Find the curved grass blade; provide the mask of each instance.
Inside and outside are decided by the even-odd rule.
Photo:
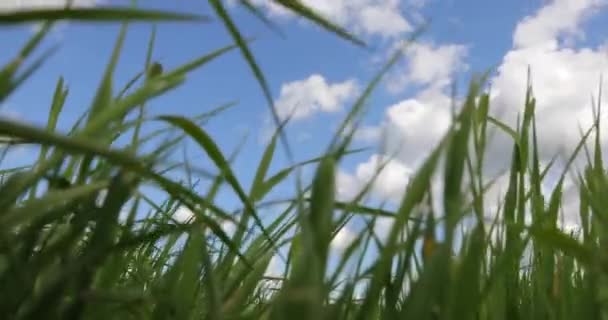
[[[248,0],[239,0],[239,3],[245,7],[248,11],[261,21],[269,28],[278,34],[282,37],[284,37],[284,34],[274,22],[266,17],[266,15],[258,8],[254,5]]]
[[[18,86],[30,76],[45,59],[45,55],[32,65],[29,70],[23,73],[17,82],[13,78],[20,67],[23,63],[40,44],[50,30],[52,23],[50,22],[45,22],[39,30],[28,41],[23,47],[15,58],[0,70],[0,102],[4,101]],[[54,51],[49,49],[46,55],[47,56]]]
[[[347,40],[359,46],[365,47],[366,45],[363,41],[359,39],[341,27],[338,26],[325,18],[313,10],[309,7],[303,4],[298,0],[272,0],[275,2],[304,18],[309,20],[323,28],[337,35],[342,38]]]
[[[68,208],[72,202],[90,195],[103,189],[110,184],[106,181],[97,182],[72,188],[48,192],[43,198],[28,200],[19,206],[5,212],[0,217],[0,224],[2,229],[7,230],[17,226],[22,223],[35,220],[39,217],[43,216],[48,212],[57,208],[57,206]]]
[[[208,17],[197,15],[154,10],[145,10],[116,7],[106,7],[104,8],[76,8],[54,9],[31,9],[26,11],[6,12],[0,13],[0,25],[10,25],[27,23],[39,21],[54,21],[65,20],[91,22],[141,21],[173,21],[177,22],[181,21],[186,22],[198,21],[206,22],[210,20]]]
[[[228,163],[222,154],[220,150],[213,140],[206,132],[189,120],[182,117],[172,116],[160,116],[158,119],[169,123],[181,129],[185,132],[199,144],[208,155],[222,173],[226,180],[231,186],[245,206],[247,210],[252,216],[255,222],[262,232],[273,245],[276,248],[274,241],[267,232],[254,207],[237,180]]]
[[[392,67],[403,57],[403,48],[398,48],[388,61],[380,70],[369,83],[361,95],[357,99],[348,114],[344,119],[339,127],[328,148],[327,153],[337,152],[339,154],[346,149],[354,135],[355,128],[348,134],[346,139],[338,147],[338,140],[344,133],[348,126],[353,124],[354,120],[362,113],[365,103],[373,91]],[[407,44],[411,43],[424,29],[420,29],[411,36]]]
[[[226,27],[239,48],[242,54],[253,73],[262,90],[264,96],[270,109],[273,120],[278,129],[281,122],[275,107],[270,88],[264,75],[239,30],[228,13],[220,0],[209,0],[209,2]],[[293,157],[286,135],[281,131],[281,139],[288,157],[291,161]]]
[[[491,116],[488,116],[488,121],[496,126],[511,137],[517,145],[520,145],[520,137],[518,133],[503,122]]]

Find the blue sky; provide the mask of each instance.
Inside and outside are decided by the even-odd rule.
[[[589,98],[597,89],[599,76],[608,68],[604,31],[608,25],[604,0],[515,0],[511,1],[369,0],[303,1],[353,31],[370,44],[370,49],[360,48],[278,10],[266,0],[254,0],[265,13],[277,21],[285,37],[279,36],[237,6],[230,5],[230,11],[245,35],[258,38],[250,47],[270,84],[280,115],[297,108],[298,115],[289,126],[288,133],[298,160],[310,159],[324,151],[336,127],[354,100],[400,41],[425,19],[430,19],[430,26],[416,44],[405,51],[405,59],[388,76],[369,102],[369,111],[355,145],[377,148],[347,159],[340,167],[338,185],[341,198],[351,196],[371,175],[375,164],[384,158],[377,149],[381,131],[389,136],[387,153],[399,152],[381,176],[374,190],[374,197],[397,202],[411,172],[442,135],[449,124],[449,83],[454,77],[464,88],[471,73],[496,68],[492,80],[494,112],[512,122],[523,103],[527,65],[532,67],[535,92],[539,100],[540,127],[545,160],[555,153],[572,145],[578,138],[577,120],[584,124],[589,123]],[[231,101],[238,101],[237,105],[205,126],[226,153],[230,153],[247,133],[249,138],[233,167],[246,187],[254,174],[272,123],[260,89],[240,54],[235,50],[192,74],[184,86],[149,104],[149,113],[192,116]],[[70,23],[59,27],[44,45],[60,44],[60,49],[36,75],[0,107],[0,112],[40,124],[44,123],[56,81],[61,75],[66,79],[70,92],[60,122],[60,128],[66,129],[89,106],[118,32],[116,25]],[[230,37],[204,1],[154,1],[140,1],[144,7],[210,15],[213,19],[210,23],[164,23],[159,25],[154,58],[170,69],[201,55],[231,43]],[[119,86],[142,69],[151,25],[136,22],[129,28],[115,83]],[[0,39],[6,45],[0,52],[0,61],[8,61],[32,33],[32,26],[3,28]],[[489,155],[489,176],[499,173],[509,152],[508,138],[498,135]],[[17,152],[3,165],[14,165],[29,161],[33,153]],[[272,169],[279,169],[287,164],[283,151],[278,153]],[[18,1],[4,1],[0,9],[16,8]],[[209,162],[194,152],[199,166],[210,167]],[[105,0],[105,4],[126,5],[129,1]],[[227,192],[223,197],[229,207],[233,197]],[[20,1],[20,3],[40,4],[45,1]],[[78,0],[81,5],[91,4],[91,0]],[[499,187],[490,196],[501,194]],[[62,0],[46,1],[57,5]]]

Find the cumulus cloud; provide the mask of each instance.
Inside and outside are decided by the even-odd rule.
[[[406,1],[394,0],[334,0],[330,1],[324,0],[302,0],[301,2],[333,21],[341,25],[351,28],[356,32],[368,35],[376,35],[384,37],[393,37],[410,31],[414,28],[402,11],[403,4],[408,5],[412,8],[417,8],[422,7],[425,1],[415,0]],[[253,3],[266,9],[271,15],[283,17],[293,17],[293,14],[279,5],[275,4],[273,0],[252,0]]]
[[[397,69],[397,73],[392,76],[388,84],[389,91],[396,93],[400,92],[409,85],[417,85],[430,86],[436,88],[442,88],[450,84],[453,75],[466,70],[468,66],[464,61],[468,52],[467,46],[459,44],[444,44],[440,45],[427,42],[415,43],[404,46],[405,63]],[[403,46],[401,42],[398,46]]]
[[[380,132],[384,133],[386,149],[387,154],[395,154],[398,161],[411,168],[416,167],[428,154],[447,132],[451,123],[452,115],[451,106],[452,100],[439,89],[434,87],[419,93],[413,97],[402,100],[386,108],[384,118],[377,126],[364,127],[363,133],[369,139],[380,136]]]
[[[357,167],[356,174],[357,179],[363,183],[371,181],[382,164],[386,163],[386,165],[378,175],[372,187],[372,192],[384,196],[389,199],[398,200],[402,197],[412,172],[411,168],[396,160],[392,160],[376,154],[371,156],[367,162],[361,164]]]
[[[372,142],[376,142],[380,140],[382,136],[382,129],[374,126],[362,126],[357,129],[354,134],[354,139],[359,140],[357,141]]]
[[[337,171],[335,180],[336,196],[337,199],[343,201],[348,201],[353,199],[361,189],[361,186],[356,176],[340,170],[341,171]]]
[[[533,92],[537,100],[537,126],[542,161],[546,162],[561,151],[571,152],[580,139],[580,128],[588,128],[592,123],[591,96],[598,92],[599,78],[608,68],[608,55],[604,46],[590,47],[574,46],[573,41],[562,41],[564,36],[576,36],[582,38],[584,34],[581,24],[607,1],[583,0],[555,0],[547,4],[532,15],[521,20],[514,28],[513,46],[504,56],[491,81],[491,114],[514,127],[516,118],[523,110],[527,81],[527,71],[530,66]],[[410,47],[407,59],[407,69],[403,76],[404,82],[422,85],[422,91],[409,98],[400,101],[386,108],[384,119],[378,125],[365,128],[370,132],[386,132],[385,136],[389,139],[387,154],[397,154],[396,161],[409,168],[415,169],[446,132],[451,122],[451,99],[446,93],[450,76],[455,72],[466,70],[466,47],[458,45],[423,45]],[[512,149],[512,141],[504,134],[496,132],[492,137],[486,159],[487,179],[495,177],[507,167]],[[504,193],[508,179],[503,176],[487,196],[488,205],[497,201]]]
[[[341,229],[340,230],[333,239],[331,243],[331,248],[334,250],[338,251],[342,251],[348,248],[356,238],[356,234],[346,226]]]
[[[602,6],[606,4],[606,0],[555,0],[550,3],[539,10],[535,15],[524,18],[516,27],[513,38],[515,48],[543,45],[556,41],[559,36],[576,36],[580,37],[584,36],[580,27],[583,20],[596,11]]]
[[[68,0],[2,0],[0,3],[0,11],[11,11],[31,9],[50,8],[59,8],[64,7],[71,2]],[[94,0],[73,0],[70,4],[74,7],[88,7],[96,5],[100,1]]]
[[[290,116],[294,120],[301,119],[309,117],[318,112],[335,112],[340,111],[344,103],[352,99],[358,92],[358,86],[355,80],[347,80],[342,82],[330,83],[321,75],[314,74],[305,79],[294,81],[282,85],[279,98],[276,101],[277,112],[281,118],[286,118]]]
[[[379,124],[364,127],[356,134],[356,138],[368,142],[382,138],[386,154],[394,155],[394,159],[390,160],[378,178],[372,189],[373,194],[378,198],[389,200],[394,203],[399,203],[410,176],[447,132],[452,120],[452,98],[446,94],[452,75],[468,68],[464,60],[467,54],[467,46],[455,44],[444,44],[440,45],[427,42],[409,46],[405,48],[406,61],[389,80],[389,90],[396,93],[406,88],[409,84],[421,86],[422,90],[410,97],[400,100],[386,108],[383,120]],[[386,155],[374,154],[367,161],[358,165],[356,171],[348,177],[337,179],[344,184],[341,188],[348,190],[353,188],[353,180],[362,185],[371,179],[379,163],[387,159]]]
[[[560,43],[559,38],[564,35],[575,34],[584,35],[581,25],[588,16],[599,8],[606,1],[583,0],[579,1],[555,0],[538,11],[535,15],[525,18],[517,25],[514,35],[514,47],[504,57],[492,82],[492,89],[494,93],[491,112],[513,126],[518,114],[522,112],[527,83],[527,69],[531,69],[531,82],[534,95],[537,101],[537,124],[541,155],[545,160],[563,151],[570,153],[581,137],[580,128],[587,129],[592,125],[591,96],[598,92],[600,76],[607,71],[608,59],[605,47],[575,47],[566,42]],[[504,154],[511,151],[505,146],[509,140],[503,135],[497,135],[495,144],[489,154],[490,163],[499,163],[509,158]]]
[[[448,129],[451,122],[450,98],[438,92],[423,92],[419,96],[412,98],[403,100],[387,108],[384,121],[381,125],[387,130],[389,152],[396,152],[401,160],[412,166],[416,166],[440,140],[444,136]]]
[[[365,162],[359,164],[353,173],[342,171],[338,172],[336,181],[337,187],[337,197],[343,199],[351,199],[367,185],[373,180],[374,182],[370,190],[373,196],[382,200],[389,200],[397,203],[401,198],[412,173],[411,169],[398,160],[390,159],[382,155],[374,154]],[[382,164],[385,167],[381,168]]]
[[[339,172],[337,176],[337,193],[339,197],[351,198],[373,179],[382,164],[386,164],[377,176],[371,190],[372,194],[376,199],[387,200],[394,204],[399,203],[411,176],[447,132],[451,123],[451,98],[442,93],[439,88],[433,87],[419,93],[414,97],[402,100],[386,108],[384,118],[377,126],[364,127],[363,136],[367,141],[380,137],[382,132],[386,154],[373,154],[365,161],[357,165],[353,173]],[[380,224],[389,225],[386,221]]]

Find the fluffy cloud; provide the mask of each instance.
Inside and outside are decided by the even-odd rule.
[[[436,88],[441,88],[449,84],[453,75],[458,72],[465,71],[468,67],[464,62],[468,49],[466,46],[458,44],[449,44],[439,45],[431,43],[414,43],[404,47],[405,63],[402,67],[397,68],[398,72],[396,75],[392,75],[388,85],[389,91],[396,93],[402,90],[408,85],[419,85],[430,86]]]
[[[361,187],[357,177],[344,171],[337,171],[335,180],[336,196],[337,199],[343,201],[348,201],[354,198],[361,189]]]
[[[359,140],[372,141],[381,137],[386,148],[386,154],[395,155],[378,177],[372,189],[373,194],[378,198],[387,199],[394,203],[398,203],[403,195],[409,177],[448,131],[452,118],[452,99],[445,92],[454,73],[465,70],[467,66],[464,60],[468,51],[465,46],[453,44],[437,45],[430,43],[420,43],[405,48],[406,64],[398,69],[406,71],[391,76],[389,80],[389,90],[396,92],[405,88],[408,83],[424,87],[421,91],[386,108],[384,118],[378,125],[362,127],[356,136]],[[386,156],[375,154],[366,161],[358,165],[354,174],[338,178],[338,190],[353,190],[353,185],[362,186],[372,178],[379,163],[386,160]]]
[[[338,232],[334,238],[331,243],[331,248],[334,250],[338,251],[342,251],[348,248],[356,238],[356,234],[346,226],[339,230]]]
[[[604,47],[574,47],[572,41],[562,41],[564,36],[585,36],[580,25],[606,1],[584,0],[554,0],[538,10],[534,15],[524,18],[515,28],[512,49],[505,54],[492,81],[492,114],[513,126],[518,113],[522,113],[526,90],[528,66],[531,70],[531,78],[534,94],[537,99],[537,124],[542,160],[546,161],[561,151],[571,152],[580,138],[580,127],[587,129],[592,122],[591,101],[590,96],[597,93],[600,75],[608,69],[608,58]],[[458,45],[423,45],[410,47],[407,58],[408,67],[402,78],[406,82],[422,85],[422,92],[388,107],[383,121],[376,126],[367,127],[365,137],[379,137],[378,132],[386,132],[385,136],[389,139],[387,154],[396,153],[398,162],[409,168],[417,168],[421,160],[437,143],[444,134],[451,121],[450,100],[446,93],[450,75],[467,67],[463,60],[466,56],[466,48]],[[506,168],[510,158],[512,142],[505,134],[496,133],[489,146],[486,163],[488,178],[493,177]],[[493,202],[503,193],[506,180],[503,176],[487,200]]]
[[[505,55],[496,76],[492,81],[492,87],[495,93],[492,103],[494,115],[500,117],[508,123],[514,125],[517,114],[522,112],[527,82],[526,75],[529,66],[531,73],[531,81],[534,95],[537,100],[537,124],[542,157],[547,159],[563,151],[570,152],[580,139],[580,128],[587,129],[592,123],[591,96],[598,92],[600,76],[608,69],[608,59],[604,47],[587,47],[577,48],[559,41],[561,36],[573,34],[584,35],[580,25],[587,16],[606,1],[580,0],[573,1],[556,0],[539,10],[536,15],[526,18],[516,26],[514,38],[514,48]],[[510,152],[510,148],[505,148],[506,137],[499,135],[490,153],[491,163],[505,159],[505,153]]]
[[[353,80],[348,80],[336,83],[330,83],[322,76],[318,74],[314,74],[305,79],[283,84],[280,91],[280,95],[276,102],[277,112],[282,119],[291,116],[293,120],[307,118],[317,112],[336,112],[340,110],[344,103],[350,100],[357,94],[358,90],[357,83]]]
[[[451,122],[450,98],[438,92],[424,92],[414,98],[404,100],[387,108],[384,121],[381,125],[387,130],[389,152],[397,152],[400,159],[411,166],[417,165],[439,141],[447,131]]]
[[[409,46],[405,48],[406,61],[396,74],[391,75],[388,82],[388,89],[395,93],[405,89],[408,84],[422,85],[423,89],[414,96],[397,102],[386,108],[384,118],[377,126],[362,127],[355,137],[368,142],[384,136],[387,154],[396,154],[396,159],[392,161],[381,176],[390,177],[408,175],[412,172],[437,144],[447,131],[451,123],[451,98],[445,94],[445,89],[450,83],[450,79],[453,74],[460,71],[466,70],[467,66],[464,62],[468,49],[462,45],[453,44],[437,45],[430,43],[421,43]],[[383,187],[375,187],[374,191],[382,197],[396,201],[400,199],[405,185],[400,182],[379,179],[378,185]],[[372,155],[367,162],[360,165],[358,172],[364,168],[370,169],[370,164],[376,164],[378,160],[378,155]],[[396,171],[402,173],[395,175]]]
[[[526,89],[526,71],[529,65],[531,69],[531,78],[534,95],[537,99],[537,124],[539,133],[540,149],[544,158],[548,158],[563,150],[570,152],[580,139],[580,128],[587,129],[592,123],[591,101],[590,96],[597,92],[599,85],[599,78],[608,66],[608,58],[601,49],[592,49],[588,48],[576,49],[553,46],[543,48],[535,47],[512,50],[505,57],[502,64],[498,70],[498,75],[493,81],[493,87],[496,91],[496,96],[493,100],[493,113],[501,118],[511,125],[515,124],[517,113],[521,113]],[[496,150],[498,158],[503,158],[503,154]],[[496,138],[504,140],[504,135]],[[504,143],[499,143],[494,146],[504,145]]]
[[[406,186],[412,173],[411,169],[399,161],[388,159],[384,157],[376,154],[371,156],[367,162],[361,164],[357,167],[356,174],[357,179],[364,184],[372,180],[378,171],[378,170],[385,162],[386,165],[378,175],[372,187],[372,191],[376,194],[381,195],[393,200],[399,201],[403,195]]]
[[[67,0],[2,0],[0,3],[0,11],[9,11],[29,9],[44,8],[58,8],[66,6],[71,1]],[[72,6],[76,6],[85,7],[92,6],[98,3],[100,1],[92,0],[73,0],[71,2]]]
[[[419,0],[411,1],[389,0],[302,0],[302,3],[306,5],[339,24],[353,29],[357,32],[369,35],[377,35],[385,37],[391,37],[400,35],[413,29],[411,24],[402,12],[402,6],[405,4],[416,8],[422,6],[424,2]],[[252,2],[266,9],[272,15],[284,17],[294,17],[291,13],[280,6],[275,4],[272,0],[253,0]]]
[[[401,198],[412,173],[412,170],[398,160],[390,159],[382,155],[374,154],[366,162],[360,163],[353,174],[342,171],[338,173],[336,181],[337,187],[337,197],[343,199],[351,199],[376,177],[371,188],[372,195],[380,199],[398,202]],[[386,166],[377,174],[383,164]]]
[[[430,88],[411,98],[402,100],[386,108],[384,118],[377,126],[363,127],[363,132],[357,136],[363,135],[368,141],[381,136],[379,132],[383,132],[382,136],[386,139],[384,143],[387,149],[387,154],[395,154],[398,161],[407,167],[414,168],[422,161],[446,133],[451,123],[452,116],[451,111],[451,98],[447,96],[437,88]],[[374,155],[369,161],[375,162]]]
[[[585,18],[599,9],[602,5],[606,4],[606,0],[554,0],[549,4],[541,8],[535,15],[526,17],[518,24],[514,33],[514,45],[516,48],[542,45],[553,42],[560,36],[578,36],[580,37],[584,35],[580,29],[580,25]]]

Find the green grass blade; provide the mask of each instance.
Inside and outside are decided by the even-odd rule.
[[[222,173],[226,180],[246,207],[246,209],[253,218],[257,226],[272,244],[274,242],[266,230],[261,220],[258,216],[254,207],[230,168],[228,163],[220,150],[211,137],[201,128],[197,126],[192,122],[182,117],[170,116],[160,116],[158,119],[169,123],[181,129],[199,144],[199,145],[208,155]]]
[[[359,46],[365,46],[366,44],[361,40],[356,37],[344,29],[338,26],[325,18],[313,10],[309,7],[303,4],[298,0],[273,0],[277,3],[302,17],[339,36]]]
[[[130,20],[137,21],[182,21],[186,22],[197,21],[209,21],[209,18],[203,16],[190,14],[177,13],[155,10],[144,10],[115,7],[106,7],[102,8],[76,8],[54,9],[31,9],[26,11],[6,12],[0,13],[0,25],[10,25],[27,23],[39,21],[56,21],[63,20],[93,22],[110,22]]]
[[[220,0],[209,0],[209,2],[218,16],[219,16],[224,25],[228,30],[231,36],[234,40],[244,58],[249,66],[262,90],[264,96],[270,109],[274,121],[277,128],[280,127],[281,120],[280,119],[275,108],[270,88],[266,79],[255,59],[244,38]],[[281,139],[289,158],[293,157],[286,137],[281,131]]]

